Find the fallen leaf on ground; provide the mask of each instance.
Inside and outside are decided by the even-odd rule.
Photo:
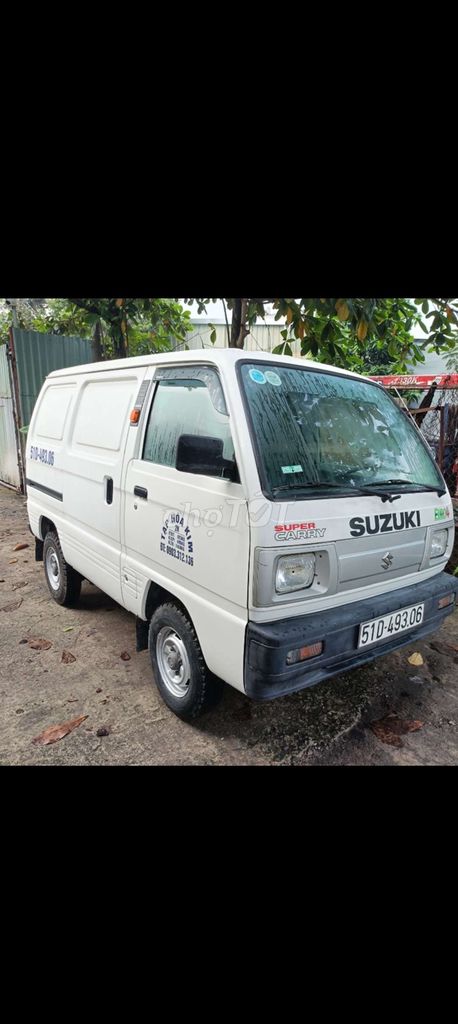
[[[61,661],[66,664],[71,663],[76,661],[76,657],[69,651],[65,650],[62,652],[62,656]]]
[[[65,702],[68,703],[78,702],[78,698],[70,698]]]
[[[8,564],[12,564],[17,563],[18,559],[14,559],[10,560]]]
[[[131,656],[130,655],[127,651],[123,651],[120,656],[123,661],[126,661],[131,660]]]
[[[102,727],[98,729],[96,733],[97,737],[104,737],[109,735],[109,731],[106,727]]]
[[[29,547],[29,544],[27,543],[19,543],[17,544],[16,544],[13,550],[16,552]]]
[[[65,627],[63,630],[63,632],[68,632],[73,630],[75,628],[71,626],[68,627]]]
[[[5,581],[5,579],[4,578],[0,578],[0,583],[4,583]]]
[[[98,693],[102,692],[102,688],[97,688],[95,692]]]
[[[370,728],[381,741],[387,744],[399,747],[403,745],[400,737],[406,733],[416,731],[422,728],[424,723],[418,720],[405,720],[399,719],[395,714],[389,714],[385,718],[370,723]]]
[[[39,743],[46,745],[53,743],[63,738],[81,724],[89,716],[85,715],[61,724],[49,727],[42,732],[39,736],[35,737],[32,741],[34,743]]]
[[[423,658],[421,654],[417,652],[415,652],[408,658],[408,662],[413,665],[416,666],[420,666],[424,664],[424,662]]]
[[[15,591],[28,585],[28,581],[21,581],[23,582],[19,582],[12,585],[12,590]]]
[[[20,598],[19,599],[4,606],[0,609],[2,611],[7,612],[15,610],[20,607],[24,599]]]
[[[52,643],[48,640],[41,638],[32,637],[28,639],[29,647],[37,651],[47,650],[52,647]]]

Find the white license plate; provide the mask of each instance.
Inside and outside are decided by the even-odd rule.
[[[360,625],[358,648],[365,647],[390,638],[395,635],[418,626],[423,621],[424,615],[424,604],[411,606],[381,617],[366,622]]]

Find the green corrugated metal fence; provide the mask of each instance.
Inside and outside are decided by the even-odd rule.
[[[91,341],[75,336],[66,337],[12,328],[10,332],[9,341],[10,358],[7,358],[7,346],[2,347],[0,362],[0,481],[24,489],[23,470],[23,461],[25,453],[25,435],[19,432],[18,428],[29,425],[36,400],[46,376],[54,370],[92,362]]]
[[[13,332],[15,357],[17,369],[21,424],[27,426],[30,422],[34,405],[45,377],[54,370],[91,362],[92,358],[91,341],[79,337],[51,335],[33,331],[25,331],[14,327]]]

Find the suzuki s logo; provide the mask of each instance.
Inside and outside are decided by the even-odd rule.
[[[393,555],[389,552],[388,551],[382,559],[381,564],[384,570],[388,570],[391,566],[393,562]]]

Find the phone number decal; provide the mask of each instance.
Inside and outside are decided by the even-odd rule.
[[[185,523],[184,517],[178,513],[169,513],[165,518],[161,533],[160,546],[161,552],[191,567],[194,565],[194,554],[193,543],[191,533],[189,528]]]
[[[31,446],[30,451],[30,456],[31,460],[38,461],[44,464],[50,465],[54,465],[54,459],[55,455],[54,451],[48,450],[43,448],[39,448],[35,446]]]

